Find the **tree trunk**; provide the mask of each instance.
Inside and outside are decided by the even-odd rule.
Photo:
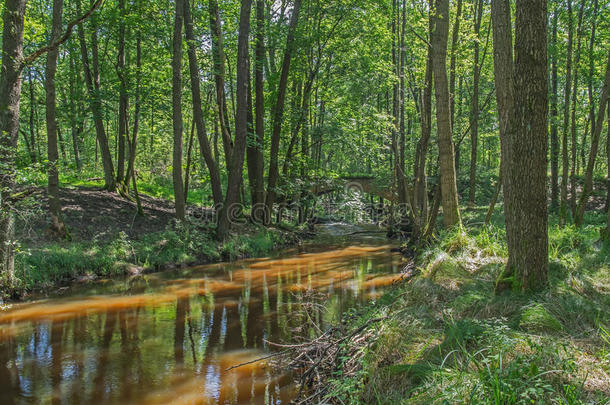
[[[427,52],[424,88],[422,94],[420,111],[421,131],[421,137],[417,144],[414,170],[415,174],[414,199],[415,227],[415,235],[418,236],[424,232],[428,221],[428,195],[426,165],[429,142],[431,131],[431,123],[432,105],[431,101],[432,95],[432,50],[429,45]],[[430,32],[432,22],[430,20]]]
[[[80,78],[74,66],[74,58],[71,53],[69,56],[69,64],[70,76],[71,78],[69,82],[70,106],[70,112],[71,134],[74,158],[77,171],[82,170],[82,163],[80,158],[79,145],[79,138],[82,131],[80,131],[81,127],[78,122],[80,119],[77,103],[79,103],[80,92],[77,93],[75,89],[75,82],[80,82]]]
[[[35,164],[38,162],[38,158],[40,155],[40,151],[37,156],[36,147],[38,144],[36,137],[35,118],[35,109],[36,103],[33,84],[32,75],[32,70],[30,70],[28,76],[28,83],[30,99],[29,130],[30,134],[31,154],[30,153],[31,162]]]
[[[593,90],[594,64],[595,60],[594,49],[596,34],[596,29],[598,6],[598,0],[594,0],[593,2],[591,34],[589,44],[589,53],[588,57],[589,61],[588,77],[587,84],[588,88],[589,110],[589,120],[591,124],[591,134],[594,134],[596,130],[595,124],[596,126],[595,108]],[[584,149],[585,143],[583,140],[583,149],[582,153],[584,154]]]
[[[576,119],[577,100],[577,96],[579,76],[580,51],[581,47],[582,29],[583,13],[586,0],[582,0],[579,10],[577,28],[577,43],[575,52],[573,88],[572,93],[571,122],[571,159],[570,182],[570,204],[573,220],[576,216],[576,181],[577,151],[578,144],[577,140]]]
[[[57,67],[58,48],[52,50],[47,54],[45,83],[46,95],[46,119],[48,146],[48,190],[50,222],[50,228],[55,235],[60,238],[65,238],[67,235],[67,230],[63,221],[61,213],[61,204],[59,194],[59,181],[58,166],[59,162],[58,149],[58,132],[56,114],[56,96],[55,79]],[[63,5],[63,0],[53,0],[52,29],[50,40],[50,45],[58,40],[61,34]]]
[[[88,53],[83,25],[83,23],[79,24],[78,29],[78,34],[80,43],[84,74],[90,101],[90,108],[93,114],[96,131],[97,142],[100,148],[104,172],[105,188],[109,191],[114,191],[116,187],[113,162],[103,121],[102,110],[102,103],[100,93],[100,81],[98,64],[97,35],[97,28],[92,17],[93,32],[92,35],[92,66],[90,66]],[[77,8],[80,15],[80,1],[77,1]]]
[[[119,95],[118,140],[117,177],[117,184],[122,187],[124,181],[125,161],[125,139],[127,135],[128,123],[128,105],[127,82],[125,64],[125,20],[126,16],[125,9],[125,0],[118,0],[119,14],[119,32],[117,64],[117,73],[119,80]]]
[[[141,31],[138,30],[136,42],[136,86],[134,98],[134,119],[131,140],[129,144],[129,160],[126,175],[126,189],[131,177],[133,190],[137,205],[137,212],[139,215],[143,215],[143,211],[137,187],[137,183],[135,165],[135,161],[137,153],[137,146],[139,127],[141,104],[140,100],[141,82],[141,70],[142,66],[141,61]]]
[[[172,93],[173,149],[173,170],[172,168],[175,206],[175,214],[177,219],[181,221],[185,219],[186,211],[184,193],[184,186],[182,170],[183,140],[182,94],[182,30],[184,10],[184,0],[176,0],[173,40],[172,71],[173,69]]]
[[[193,143],[195,131],[195,121],[193,120],[191,127],[190,135],[188,140],[186,157],[187,157],[184,180],[184,195],[185,205],[188,201],[188,197],[190,181],[190,177],[192,157],[192,153]]]
[[[212,39],[212,51],[216,89],[216,99],[220,124],[221,133],[225,155],[225,159],[227,170],[230,166],[231,156],[233,147],[233,143],[230,128],[225,92],[225,60],[223,44],[223,36],[217,0],[209,0],[210,27]]]
[[[23,43],[24,19],[26,0],[6,0],[4,7],[3,20],[2,63],[0,71],[0,227],[0,276],[7,285],[11,286],[14,275],[14,214],[10,197],[14,190],[15,183],[16,155],[19,125],[19,115],[21,84],[21,65],[23,57]]]
[[[596,129],[592,134],[591,145],[588,161],[585,174],[585,182],[583,190],[580,197],[575,217],[575,224],[580,227],[582,224],[587,201],[593,188],[593,172],[598,151],[599,139],[603,125],[605,110],[608,98],[608,94],[610,85],[610,53],[608,53],[608,58],[605,75],[604,85],[602,91],[597,119],[597,123],[591,127]]]
[[[510,6],[509,0],[493,0],[491,4],[492,8],[492,19],[494,54],[494,77],[499,118],[501,153],[501,168],[502,186],[504,190],[504,195],[511,195],[512,184],[511,186],[508,170],[512,157],[512,148],[513,136],[510,122],[514,106],[512,36]],[[514,212],[510,200],[505,197],[504,202],[505,223],[507,227],[509,223],[514,223]],[[510,252],[514,243],[513,238],[513,233],[507,233],[507,243]],[[505,272],[509,275],[512,268],[511,257],[509,256]],[[497,288],[502,289],[506,286],[501,280]]]
[[[294,45],[294,40],[301,4],[301,0],[295,0],[286,41],[286,47],[282,64],[279,83],[277,91],[277,98],[273,114],[273,125],[271,143],[270,158],[266,202],[266,211],[268,211],[270,220],[277,193],[275,190],[279,176],[279,164],[278,166],[280,140],[286,91],[290,66]]]
[[[235,143],[230,166],[226,197],[224,206],[221,210],[218,227],[218,236],[222,241],[228,237],[231,225],[231,221],[235,211],[235,207],[239,200],[239,192],[242,181],[242,175],[248,128],[248,104],[247,100],[248,84],[248,73],[249,65],[248,61],[249,47],[249,34],[251,7],[252,0],[242,0],[241,4],[238,41],[237,68],[236,116],[235,139]]]
[[[137,151],[137,142],[139,127],[141,104],[140,96],[141,88],[141,31],[138,29],[136,41],[136,82],[134,98],[134,113],[133,126],[131,140],[127,139],[129,150],[129,156],[127,169],[126,171],[124,184],[126,189],[129,190],[129,181],[135,170],[135,162]]]
[[[255,117],[256,147],[252,154],[252,158],[256,163],[253,167],[254,174],[253,179],[255,183],[253,186],[254,192],[253,204],[262,204],[265,202],[264,181],[264,159],[263,155],[264,145],[264,133],[265,129],[264,120],[264,82],[263,71],[265,55],[264,34],[264,0],[256,0],[256,21],[257,25],[256,32],[255,57],[255,62],[254,66],[255,72]]]
[[[605,207],[606,211],[610,212],[610,100],[609,98],[607,109],[607,135],[606,144],[607,166],[607,177],[606,184],[607,190],[606,203]]]
[[[478,136],[479,104],[479,81],[480,77],[479,54],[479,35],[482,16],[483,2],[482,0],[475,1],[474,31],[475,37],[474,43],[473,78],[473,92],[471,104],[471,148],[470,170],[469,187],[469,200],[468,205],[473,208],[475,204],[476,180],[477,150]]]
[[[551,92],[550,121],[551,169],[551,209],[554,210],[557,208],[559,201],[558,167],[559,151],[558,126],[558,58],[557,34],[559,10],[555,10],[553,16],[552,22],[551,65],[551,84],[552,88]]]
[[[443,211],[443,223],[445,227],[457,226],[461,229],[461,222],[459,210],[454,159],[454,147],[452,137],[449,96],[446,66],[448,31],[449,7],[448,0],[435,0],[435,8],[433,16],[433,30],[431,34],[432,58],[432,67],[435,85],[436,109],[438,136],[441,180],[440,179]]]
[[[200,147],[200,151],[210,174],[210,180],[214,204],[218,208],[222,202],[223,197],[219,170],[209,142],[203,114],[200,85],[198,60],[196,56],[195,41],[192,18],[191,19],[189,0],[184,0],[184,14],[185,32],[187,43],[193,108],[193,118],[196,126],[197,136]]]
[[[509,200],[514,213],[512,220],[506,224],[507,233],[512,235],[511,240],[515,242],[509,245],[509,261],[514,272],[514,285],[525,291],[538,291],[548,287],[548,241],[546,180],[547,174],[547,132],[548,86],[547,51],[546,37],[547,7],[546,0],[517,0],[515,22],[515,57],[513,83],[514,87],[514,105],[510,131],[514,137],[512,141],[512,156],[507,173],[510,177],[511,188],[505,191],[505,200]]]
[[[498,179],[495,190],[489,205],[487,213],[485,219],[485,224],[487,227],[490,223],[495,207],[496,204],[500,194],[502,186],[502,171],[500,168]]]
[[[560,198],[560,224],[565,224],[568,206],[568,177],[569,169],[568,146],[569,115],[571,80],[572,46],[573,42],[573,28],[572,7],[571,0],[567,0],[568,32],[568,37],[566,63],[566,74],[564,92],[564,104],[562,134],[562,172]]]
[[[455,98],[456,54],[459,37],[459,33],[462,10],[462,0],[457,0],[456,8],[457,8],[455,20],[452,32],[452,37],[450,61],[449,89],[450,93],[451,124],[451,127],[454,128],[455,120]],[[456,165],[456,174],[458,170],[457,163]]]

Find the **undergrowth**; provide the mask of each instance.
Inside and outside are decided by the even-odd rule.
[[[226,241],[220,242],[214,239],[212,229],[204,230],[188,224],[169,225],[165,230],[145,235],[139,238],[131,238],[122,232],[109,241],[97,241],[52,243],[34,248],[22,247],[16,257],[15,281],[12,288],[14,292],[20,293],[36,290],[42,291],[57,285],[65,284],[79,278],[91,278],[119,276],[129,274],[129,270],[135,267],[147,269],[161,269],[168,265],[183,264],[196,264],[268,255],[272,250],[296,241],[296,236],[271,228],[249,226]]]
[[[382,322],[374,325],[376,338],[360,348],[364,351],[358,371],[346,374],[339,363],[336,373],[328,379],[327,401],[335,403],[400,404],[610,404],[610,246],[598,241],[598,230],[604,220],[603,215],[587,214],[585,225],[580,229],[570,226],[561,229],[553,218],[549,227],[550,290],[536,295],[509,293],[494,295],[494,283],[503,267],[507,253],[504,233],[496,216],[496,224],[486,228],[478,221],[485,210],[473,211],[465,215],[466,232],[442,232],[435,244],[419,254],[417,262],[422,272],[420,276],[390,291],[378,301],[370,304],[344,321],[358,325],[376,317],[389,316]]]

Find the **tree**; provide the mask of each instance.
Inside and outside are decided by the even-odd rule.
[[[252,205],[262,204],[265,202],[264,179],[264,159],[263,155],[264,145],[264,134],[265,128],[264,117],[265,113],[264,94],[264,80],[263,71],[265,59],[265,45],[264,41],[265,35],[264,29],[265,25],[264,6],[264,0],[256,0],[256,28],[254,74],[255,100],[255,136],[251,137],[248,150],[248,166],[251,173],[250,178],[251,195]]]
[[[551,152],[550,156],[551,164],[551,208],[556,209],[559,203],[559,186],[558,182],[559,162],[558,116],[558,56],[557,37],[559,10],[555,9],[552,20],[551,59],[551,84],[552,88],[551,92],[550,109],[550,140]]]
[[[301,4],[301,0],[295,0],[290,21],[288,35],[286,40],[286,44],[277,91],[277,99],[272,113],[273,117],[269,167],[266,201],[266,207],[269,214],[272,213],[277,193],[276,188],[279,176],[279,149],[285,100],[292,55],[294,49],[295,33],[298,21]]]
[[[214,204],[219,207],[222,202],[223,196],[219,170],[216,161],[213,156],[211,147],[209,142],[203,114],[199,75],[199,67],[196,54],[195,45],[195,36],[193,30],[193,24],[190,12],[189,0],[184,0],[184,19],[190,74],[191,87],[193,110],[193,118],[195,123],[201,154],[207,166],[209,172]]]
[[[493,0],[492,13],[494,37],[494,62],[500,120],[506,142],[508,153],[502,156],[505,189],[504,193],[507,206],[506,227],[509,255],[507,266],[497,286],[499,290],[512,286],[523,290],[540,290],[548,285],[548,243],[546,189],[547,115],[548,105],[547,80],[546,17],[546,0],[517,0],[515,28],[515,57],[513,63],[511,51],[512,35],[510,29],[510,8],[507,0]]]
[[[11,284],[14,273],[14,217],[12,195],[15,184],[15,155],[17,143],[19,124],[19,114],[21,87],[21,74],[23,58],[23,44],[24,20],[26,0],[6,0],[4,7],[3,22],[2,63],[0,73],[0,276],[6,277],[7,283]]]
[[[431,33],[432,65],[435,86],[436,109],[438,136],[442,201],[443,213],[443,222],[446,227],[455,226],[461,227],[461,222],[459,210],[455,169],[454,148],[452,137],[448,84],[446,66],[449,12],[448,0],[435,0],[435,8],[433,18],[433,29]]]
[[[88,91],[90,107],[94,118],[97,140],[101,153],[104,173],[105,189],[113,192],[116,188],[116,182],[112,157],[108,144],[108,139],[104,125],[102,113],[103,107],[100,90],[100,82],[99,65],[98,48],[97,27],[95,19],[91,23],[92,27],[91,42],[92,55],[91,64],[90,63],[84,28],[82,22],[78,27],[78,34],[86,86]],[[80,0],[77,0],[77,8],[80,14]]]
[[[229,168],[233,145],[232,136],[230,132],[230,128],[226,98],[225,93],[225,56],[223,42],[223,36],[220,17],[217,0],[209,0],[210,27],[212,39],[212,52],[214,68],[214,74],[216,85],[216,99],[221,132],[225,156],[226,167]]]
[[[560,199],[560,223],[565,224],[567,214],[568,198],[568,176],[569,170],[568,147],[569,115],[571,79],[572,50],[573,34],[573,28],[571,0],[567,0],[568,34],[565,86],[564,89],[564,108],[563,115],[562,138],[562,173]]]
[[[470,180],[469,185],[469,200],[468,205],[473,208],[475,204],[476,178],[477,154],[479,119],[479,81],[480,77],[479,50],[480,29],[483,9],[483,0],[475,0],[474,27],[475,40],[474,43],[473,68],[473,91],[471,105],[471,126],[470,130],[471,138]]]
[[[173,161],[172,173],[175,204],[175,215],[178,220],[184,220],[186,213],[186,206],[184,196],[184,186],[182,170],[183,138],[182,95],[182,30],[184,11],[184,0],[175,0],[175,12],[173,38],[172,69],[173,73],[172,80],[172,111],[173,133]]]
[[[598,114],[597,117],[597,123],[593,126],[594,130],[592,134],[591,145],[588,161],[585,174],[585,184],[579,200],[574,221],[576,225],[580,227],[582,225],[586,205],[590,194],[593,189],[593,172],[598,152],[599,139],[603,125],[606,105],[607,103],[610,85],[610,51],[608,54],[608,59],[606,67],[604,83],[601,95]]]
[[[61,204],[59,194],[59,171],[58,167],[59,163],[58,149],[56,107],[56,94],[55,81],[57,66],[58,48],[50,50],[47,54],[45,83],[46,95],[46,118],[48,145],[48,188],[49,202],[50,226],[51,230],[60,238],[65,238],[67,235],[67,230],[63,221],[61,211]],[[61,34],[63,6],[63,0],[53,0],[53,8],[52,27],[50,39],[50,45],[59,40]]]
[[[240,12],[238,44],[237,67],[237,86],[236,99],[237,107],[236,111],[235,140],[233,152],[231,158],[231,165],[229,168],[229,177],[224,207],[221,208],[217,232],[220,239],[226,239],[230,231],[232,211],[239,198],[239,190],[242,180],[242,175],[245,151],[246,147],[248,126],[248,104],[247,100],[249,75],[248,72],[249,35],[251,6],[252,0],[242,0]]]

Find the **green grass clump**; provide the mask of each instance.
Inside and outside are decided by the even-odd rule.
[[[536,331],[561,331],[563,327],[560,321],[551,314],[549,312],[542,304],[538,303],[530,306],[525,309],[520,320],[520,327],[527,330]]]

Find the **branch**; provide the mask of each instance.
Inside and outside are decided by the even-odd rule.
[[[55,50],[69,39],[75,26],[79,25],[87,19],[100,7],[104,0],[96,0],[95,2],[87,12],[78,18],[69,23],[67,27],[66,32],[61,36],[59,40],[47,46],[40,48],[28,56],[23,60],[22,67],[27,65],[31,63],[39,57],[45,53]]]

